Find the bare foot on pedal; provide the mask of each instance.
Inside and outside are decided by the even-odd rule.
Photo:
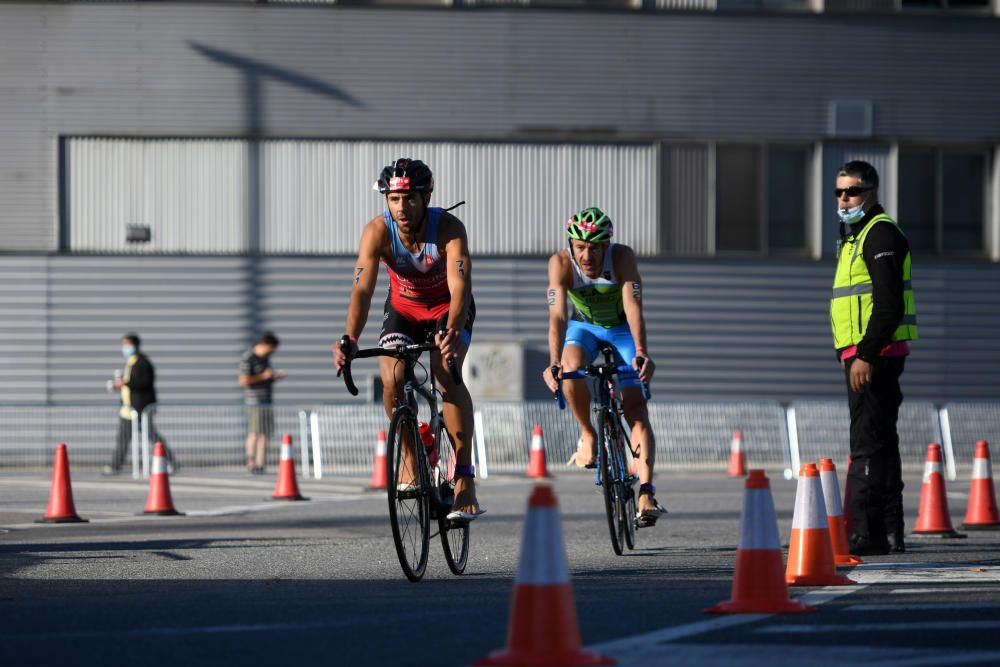
[[[596,461],[594,441],[594,436],[584,433],[578,442],[578,449],[569,459],[568,464],[573,464],[580,468],[592,469],[596,468]]]
[[[447,515],[447,519],[453,522],[468,522],[474,520],[486,511],[480,507],[477,498],[474,478],[468,476],[460,475],[455,477],[455,496],[451,512]]]

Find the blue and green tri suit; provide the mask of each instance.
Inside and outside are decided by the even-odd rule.
[[[616,363],[629,369],[620,371],[618,382],[620,388],[637,387],[641,386],[638,375],[631,365],[636,353],[635,344],[625,316],[621,283],[615,273],[613,263],[613,249],[616,244],[610,243],[604,254],[604,262],[600,276],[592,279],[584,274],[569,249],[565,250],[573,268],[573,285],[569,292],[572,310],[566,333],[564,346],[575,345],[583,348],[589,361],[593,361],[599,354],[598,342],[603,341],[613,346],[616,354]]]

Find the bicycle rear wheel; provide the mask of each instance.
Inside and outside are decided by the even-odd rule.
[[[442,427],[438,442],[438,460],[435,469],[435,479],[442,504],[438,514],[439,533],[441,538],[444,555],[449,568],[454,575],[462,575],[468,562],[470,543],[470,527],[468,523],[454,524],[448,521],[446,517],[454,497],[454,473],[456,462],[456,453],[448,431]]]
[[[402,406],[395,409],[390,423],[386,446],[386,461],[389,516],[395,547],[399,562],[406,577],[413,582],[420,581],[426,570],[430,532],[430,482],[424,456],[415,451],[416,470],[409,468],[405,455],[404,436],[410,434],[410,443],[420,443],[416,417],[408,406]]]
[[[599,440],[598,444],[599,460],[606,513],[612,546],[616,555],[622,555],[625,542],[625,501],[617,458],[619,443],[617,432],[617,423],[611,419],[607,413],[602,413],[599,419]]]

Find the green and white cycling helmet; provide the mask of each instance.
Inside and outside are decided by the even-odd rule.
[[[574,214],[566,223],[566,231],[569,240],[580,240],[592,243],[601,243],[609,241],[613,235],[613,222],[599,207],[588,207]]]

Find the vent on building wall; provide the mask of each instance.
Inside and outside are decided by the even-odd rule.
[[[126,242],[131,243],[148,243],[151,239],[151,233],[149,225],[139,224],[128,224],[126,232]]]
[[[832,100],[829,106],[829,135],[838,138],[870,138],[873,133],[873,106],[870,101],[856,100]]]

